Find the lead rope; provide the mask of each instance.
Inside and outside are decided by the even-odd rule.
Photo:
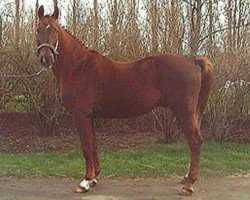
[[[46,70],[46,68],[43,68],[38,71],[38,72],[30,74],[24,75],[10,75],[8,74],[0,75],[1,78],[29,78],[39,76],[42,72]]]
[[[0,78],[29,78],[38,76],[44,71],[48,69],[51,69],[52,68],[52,64],[50,67],[46,68],[45,67],[41,69],[37,72],[32,74],[22,75],[7,75],[9,74],[0,75]],[[43,47],[47,47],[50,48],[55,55],[59,55],[58,50],[57,52],[58,47],[58,43],[59,43],[57,40],[55,47],[53,45],[46,43],[44,43],[40,45],[37,47],[37,51]],[[56,62],[57,60],[57,56],[55,56],[56,58]]]

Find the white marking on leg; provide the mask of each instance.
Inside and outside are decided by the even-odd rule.
[[[97,180],[96,179],[88,180],[85,179],[81,182],[80,182],[79,186],[84,189],[87,190],[89,190],[91,186],[95,185],[97,182]]]
[[[84,179],[79,185],[81,185],[79,186],[86,190],[89,190],[90,186],[90,181]]]
[[[98,180],[97,182],[97,179],[93,179],[92,182],[93,184],[97,184]]]

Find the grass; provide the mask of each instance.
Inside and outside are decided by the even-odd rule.
[[[189,156],[189,152],[187,146],[179,143],[165,146],[158,146],[154,145],[135,151],[123,150],[116,152],[103,153],[101,156],[102,168],[102,178],[151,178],[170,177],[183,176],[187,171]],[[51,178],[70,177],[74,177],[79,178],[83,176],[83,170],[84,163],[82,155],[79,151],[73,151],[63,154],[41,154],[37,153],[8,155],[9,154],[0,154],[0,176],[4,177],[8,176],[23,177],[47,177]],[[203,145],[201,158],[200,171],[200,175],[203,177],[221,177],[237,175],[250,175],[250,146],[246,145],[229,143],[222,143],[208,142]]]
[[[29,106],[27,102],[23,99],[21,101],[19,100],[20,101],[14,100],[10,100],[4,105],[4,109],[10,112],[22,112],[27,110]]]

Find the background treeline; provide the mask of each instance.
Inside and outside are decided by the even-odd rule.
[[[217,140],[225,140],[232,138],[243,140],[249,138],[250,106],[250,2],[246,0],[106,0],[80,0],[59,0],[54,2],[62,11],[61,22],[81,41],[89,47],[113,59],[123,61],[142,58],[158,52],[166,52],[182,54],[188,56],[207,55],[215,65],[215,79],[209,103],[204,117],[203,130],[208,134],[204,136]],[[36,11],[39,5],[37,0],[32,8],[26,8],[24,0],[6,0],[2,3],[3,7],[0,12],[0,83],[1,109],[8,111],[22,111],[28,113],[30,121],[40,127],[42,135],[57,134],[58,122],[65,112],[60,103],[56,82],[50,71],[33,78],[15,78],[1,77],[5,74],[31,74],[37,72],[41,67],[37,61],[34,51],[36,46],[35,37],[37,20]],[[165,133],[167,142],[179,138],[179,129],[170,112],[162,109],[157,109],[144,116],[131,120],[114,120],[102,119],[96,120],[96,126],[100,129],[116,130],[124,127],[128,130],[135,129],[139,131],[157,131]]]

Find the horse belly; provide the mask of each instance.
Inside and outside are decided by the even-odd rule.
[[[94,110],[94,117],[116,118],[127,118],[134,117],[142,115],[155,108],[159,106],[160,98],[160,93],[156,92],[154,94],[144,95],[140,97],[136,96],[129,96],[130,98],[124,96],[120,96],[112,98],[108,98],[108,100],[98,106]]]

